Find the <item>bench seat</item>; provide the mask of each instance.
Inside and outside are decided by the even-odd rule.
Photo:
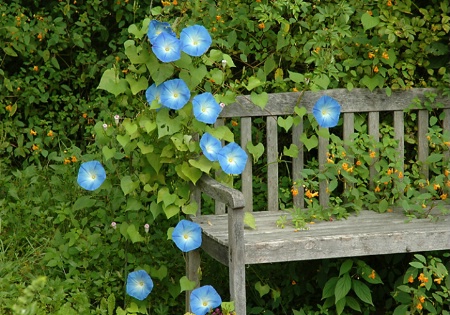
[[[437,222],[433,222],[429,219],[413,219],[407,222],[404,212],[399,210],[388,213],[379,213],[363,209],[358,215],[351,215],[346,219],[330,221],[321,221],[306,225],[309,230],[297,230],[289,221],[291,217],[290,213],[285,211],[266,211],[253,213],[256,223],[256,229],[244,228],[244,235],[245,253],[244,258],[245,264],[254,264],[347,257],[388,254],[448,249],[450,245],[450,215],[440,216]],[[223,264],[228,265],[228,215],[203,215],[192,219],[202,227],[203,233],[203,242],[202,249],[215,259]],[[277,227],[276,222],[283,215],[287,215],[287,222],[284,228]]]

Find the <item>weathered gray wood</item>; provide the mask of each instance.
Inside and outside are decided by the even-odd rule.
[[[346,141],[350,141],[350,137],[354,132],[354,113],[344,113],[343,116],[343,140]],[[351,189],[349,188],[353,187],[352,183],[346,182],[345,185],[346,185],[345,189]],[[348,150],[348,145],[344,143],[344,149]],[[353,165],[354,161],[353,160],[349,160]]]
[[[197,288],[200,284],[199,280],[200,258],[200,254],[199,249],[188,252],[186,258],[186,274],[189,280],[194,281],[197,283]],[[190,295],[191,291],[186,291],[185,299],[186,311],[190,311]]]
[[[232,209],[239,209],[245,207],[245,201],[244,196],[241,192],[237,190],[224,185],[204,174],[196,183],[196,188],[201,190],[204,193],[216,200],[225,204]]]
[[[319,136],[318,157],[319,166],[319,170],[322,172],[324,169],[327,162],[328,147],[329,141],[328,139]],[[327,207],[329,202],[329,194],[327,190],[328,185],[327,181],[326,181],[321,180],[319,184],[319,199],[320,205],[324,206],[322,207]]]
[[[300,98],[299,106],[305,107],[310,113],[315,103],[321,96],[325,94],[334,98],[342,105],[342,113],[348,112],[352,112],[356,113],[361,112],[403,110],[407,109],[416,97],[422,100],[426,100],[425,93],[434,93],[439,94],[436,89],[428,88],[418,88],[405,91],[394,91],[391,96],[387,96],[385,91],[377,89],[371,92],[367,89],[353,89],[351,92],[346,89],[337,89],[313,92],[307,91],[303,93],[297,92],[275,93],[269,95],[269,100],[266,107],[263,109],[253,104],[248,96],[242,96],[238,97],[235,103],[225,106],[220,116],[225,117],[271,116],[288,115],[293,113],[293,109],[297,104]],[[444,104],[444,108],[450,108],[450,101],[448,97],[437,96],[436,101]]]
[[[292,172],[292,177],[294,181],[301,179],[301,171],[303,170],[304,162],[303,164],[304,158],[304,148],[303,144],[300,140],[300,136],[302,135],[303,131],[303,120],[298,124],[293,126],[292,139],[292,143],[296,145],[299,149],[299,153],[297,157],[293,159]],[[302,186],[298,190],[298,194],[293,196],[293,201],[294,207],[299,208],[304,208],[304,190]]]
[[[418,123],[418,129],[417,136],[418,146],[417,159],[421,164],[421,173],[424,179],[428,179],[428,166],[425,162],[428,156],[429,149],[429,145],[428,140],[426,134],[428,131],[428,125],[429,115],[427,110],[419,110],[417,119]]]
[[[226,206],[225,204],[218,201],[217,200],[214,204],[215,208],[215,214],[225,214],[226,212]],[[225,124],[225,119],[217,119],[215,125],[216,129],[218,127],[224,126]],[[223,171],[221,170],[217,170],[216,172],[216,176],[220,176],[220,173]],[[224,141],[222,141],[222,145],[224,145]]]
[[[450,132],[450,109],[445,109],[443,110],[445,117],[444,115],[443,123],[442,127],[444,131],[446,131]],[[448,161],[450,160],[450,150],[445,150],[444,153],[445,160]]]
[[[275,211],[279,210],[278,203],[278,137],[278,126],[276,117],[268,116],[266,122],[266,140],[267,163],[267,209],[270,211]]]
[[[369,135],[373,137],[373,138],[377,143],[379,140],[379,130],[380,126],[379,119],[379,112],[369,112],[368,117],[368,131]],[[369,174],[370,178],[369,182],[369,186],[373,189],[375,185],[374,186],[373,178],[376,176],[377,172],[375,168],[374,164],[373,164],[369,166]],[[373,160],[376,161],[379,157],[379,153],[377,148],[372,148],[373,153],[374,151],[376,156]]]
[[[229,209],[228,219],[229,243],[229,274],[230,292],[231,300],[234,301],[235,311],[238,314],[246,314],[246,299],[245,276],[245,256],[244,233],[244,209]]]
[[[401,111],[395,111],[394,114],[394,126],[395,138],[398,142],[398,146],[397,150],[398,154],[397,156],[402,165],[399,171],[404,172],[404,147],[405,149],[404,141],[404,113]]]
[[[282,214],[286,214],[288,223],[290,216],[287,212],[254,212],[257,230],[245,229],[245,264],[254,264],[287,261],[293,261],[343,257],[375,255],[450,249],[450,215],[442,216],[439,221],[433,222],[428,219],[415,219],[407,223],[403,211],[395,211],[391,213],[377,213],[373,211],[363,211],[357,216],[352,215],[346,220],[328,222],[323,221],[308,225],[309,230],[296,231],[294,227],[288,225],[283,229],[277,227],[276,222]],[[203,216],[193,219],[203,226],[205,238],[214,237],[218,243],[224,245],[228,244],[227,216]]]
[[[253,180],[252,163],[252,159],[247,149],[247,144],[252,142],[252,134],[251,127],[252,123],[251,118],[247,117],[243,117],[245,118],[241,118],[241,146],[247,153],[248,157],[245,169],[241,176],[242,184],[242,191],[244,195],[245,200],[247,200],[245,211],[253,212]]]

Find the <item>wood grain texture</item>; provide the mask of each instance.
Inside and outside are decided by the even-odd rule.
[[[237,190],[224,185],[206,175],[203,175],[196,184],[196,189],[200,190],[204,193],[216,200],[227,205],[230,209],[242,209],[245,205],[245,201],[244,196],[241,192]]]
[[[436,89],[428,88],[417,88],[404,91],[394,91],[391,96],[387,96],[384,90],[377,89],[371,92],[367,89],[353,89],[351,92],[346,89],[337,89],[313,92],[307,91],[303,93],[299,92],[290,92],[269,94],[269,100],[264,110],[253,104],[248,96],[239,96],[235,103],[225,106],[219,117],[239,117],[262,116],[275,116],[292,114],[295,106],[304,106],[310,113],[316,101],[323,95],[327,95],[336,99],[342,106],[341,113],[350,112],[356,113],[363,112],[402,110],[407,109],[416,97],[422,100],[426,99],[426,93],[434,93],[439,94]],[[436,100],[444,105],[444,108],[450,108],[450,102],[449,98],[438,96]]]
[[[247,117],[241,118],[241,147],[247,152],[248,158],[245,169],[241,176],[242,184],[242,191],[244,195],[246,201],[246,211],[253,212],[253,182],[252,159],[247,149],[247,144],[252,142],[252,131],[251,127],[252,123],[251,118]]]
[[[450,249],[450,215],[442,216],[438,222],[432,222],[428,219],[415,219],[410,222],[406,222],[405,214],[401,211],[380,214],[373,211],[363,210],[358,216],[352,215],[347,219],[329,222],[319,222],[308,225],[309,230],[296,231],[292,225],[287,225],[284,229],[276,227],[276,222],[283,214],[287,215],[289,221],[290,213],[264,211],[260,212],[254,212],[257,228],[256,230],[246,229],[244,233],[245,251],[245,264],[269,263],[287,261],[298,261],[331,258],[376,255]],[[211,238],[222,247],[228,247],[227,215],[223,216],[204,216],[193,219],[202,226],[205,239]],[[204,249],[216,258],[210,248]]]
[[[270,211],[276,211],[279,209],[278,204],[278,184],[279,180],[278,175],[278,128],[276,117],[268,116],[266,123],[266,138],[267,164],[267,208]]]

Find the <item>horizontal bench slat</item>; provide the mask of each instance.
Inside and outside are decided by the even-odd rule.
[[[342,113],[348,112],[352,112],[356,113],[361,112],[403,110],[407,109],[416,97],[423,101],[426,93],[438,93],[437,89],[427,88],[418,88],[410,90],[392,92],[392,96],[387,96],[385,91],[377,89],[371,92],[367,89],[353,89],[351,92],[346,89],[337,89],[313,92],[307,91],[302,94],[301,92],[290,92],[269,94],[269,99],[267,104],[263,110],[252,103],[249,96],[238,96],[235,103],[225,106],[219,117],[230,117],[244,117],[289,115],[293,113],[294,106],[300,101],[299,105],[305,107],[310,113],[316,101],[323,95],[327,95],[336,99],[342,105]],[[445,108],[450,108],[450,98],[438,97],[437,101],[443,103]]]
[[[448,249],[450,245],[450,216],[442,216],[438,222],[432,222],[428,219],[415,219],[410,222],[406,223],[406,217],[402,211],[380,214],[373,211],[363,210],[358,216],[352,215],[348,219],[330,222],[323,221],[308,225],[309,229],[296,232],[292,224],[287,224],[284,229],[277,227],[276,222],[282,214],[286,214],[288,223],[290,219],[290,214],[279,212],[254,212],[257,230],[245,229],[245,264],[269,263],[284,261],[295,261],[328,258],[388,254],[433,250]],[[220,216],[203,216],[193,219],[201,225],[204,231],[204,238],[213,238],[220,244],[222,249],[226,248],[228,240],[227,221],[226,215]],[[202,248],[213,256],[220,255],[214,247],[213,242],[206,241]]]

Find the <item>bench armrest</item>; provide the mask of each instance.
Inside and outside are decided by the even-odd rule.
[[[241,191],[227,186],[221,183],[205,174],[196,183],[195,187],[215,200],[225,204],[231,209],[240,209],[244,208],[245,204],[244,196]]]

